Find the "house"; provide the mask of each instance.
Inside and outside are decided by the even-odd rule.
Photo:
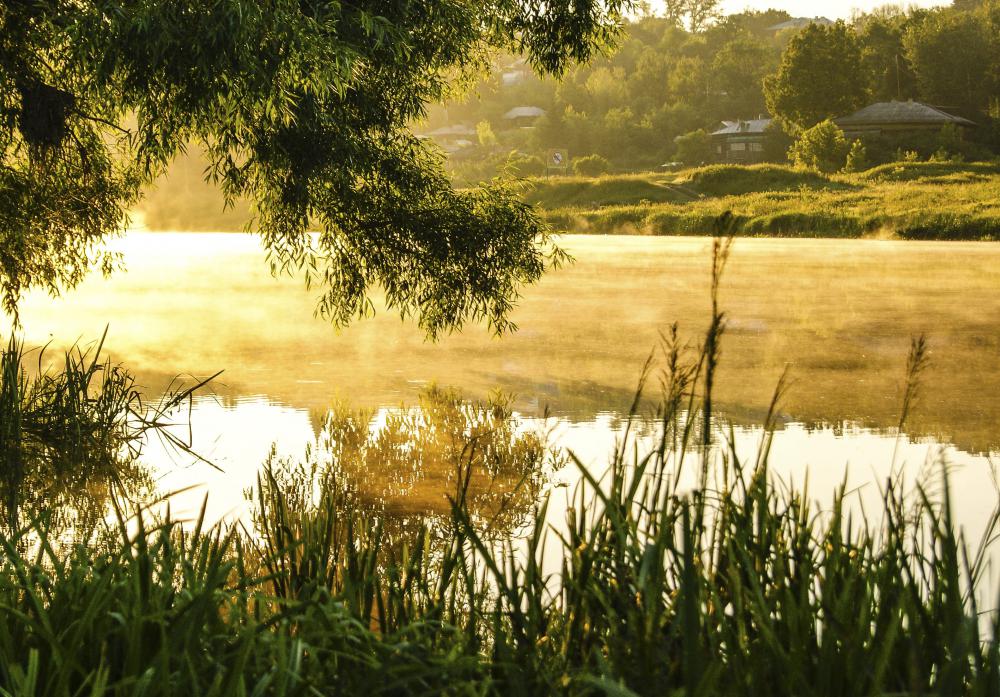
[[[516,127],[524,128],[533,126],[535,121],[546,113],[543,109],[533,106],[518,106],[507,111],[502,117]]]
[[[912,100],[902,101],[879,102],[865,107],[854,113],[834,120],[848,138],[858,138],[876,136],[900,136],[939,132],[945,125],[952,125],[958,128],[960,133],[977,125],[972,121],[949,113],[940,108]]]
[[[811,18],[805,17],[797,17],[768,27],[767,30],[776,33],[789,29],[796,30],[800,30],[813,24],[821,26],[830,26],[836,23],[825,17],[815,17]]]
[[[722,128],[710,133],[716,161],[728,163],[752,163],[764,161],[765,156],[764,144],[766,137],[766,132],[773,120],[765,117],[749,120],[723,121]]]
[[[424,138],[429,138],[442,147],[446,152],[451,153],[473,145],[477,138],[477,133],[476,129],[465,124],[455,124],[442,127],[429,132],[419,137]]]

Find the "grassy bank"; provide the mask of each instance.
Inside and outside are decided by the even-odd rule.
[[[270,460],[252,493],[253,514],[246,524],[207,529],[198,521],[182,527],[160,508],[132,514],[121,495],[110,523],[76,524],[75,543],[55,534],[46,506],[14,518],[0,538],[0,689],[11,695],[198,694],[227,695],[445,694],[466,695],[990,695],[1000,690],[1000,626],[986,572],[998,516],[991,515],[982,545],[967,542],[953,520],[946,471],[914,488],[896,479],[885,483],[880,509],[859,513],[844,488],[832,493],[830,509],[820,511],[806,494],[778,483],[769,472],[767,435],[754,461],[739,460],[711,406],[725,324],[713,292],[713,312],[699,349],[690,349],[673,331],[665,336],[660,364],[646,366],[644,384],[657,385],[655,437],[649,441],[625,437],[602,477],[574,461],[580,479],[564,518],[552,519],[535,477],[542,442],[519,432],[503,404],[465,405],[445,394],[422,404],[421,411],[372,435],[361,420],[341,414],[327,423],[325,444],[302,463]],[[366,496],[356,480],[380,463],[407,478],[429,459],[445,470],[452,505],[434,515],[394,514]],[[904,429],[925,363],[926,345],[913,342],[898,425]],[[50,393],[88,405],[105,403],[106,384],[87,389],[49,376]],[[22,377],[7,414],[28,403],[33,378]],[[4,442],[4,455],[35,436],[25,429]],[[772,429],[784,383],[780,383],[763,422]],[[49,413],[89,415],[92,409],[69,409],[56,397]],[[713,289],[726,258],[717,246]],[[122,421],[111,420],[105,428],[120,434]]]
[[[793,237],[894,237],[904,239],[1000,239],[1000,165],[984,163],[945,163],[925,162],[887,164],[861,173],[828,175],[776,165],[735,166],[717,165],[667,174],[612,176],[597,178],[549,178],[533,181],[525,199],[543,209],[545,218],[559,231],[575,233],[670,235],[706,235],[718,231],[720,215],[731,212],[730,230],[739,235]]]

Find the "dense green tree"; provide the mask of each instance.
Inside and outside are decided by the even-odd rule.
[[[766,111],[767,107],[762,92],[762,81],[774,68],[775,56],[771,48],[760,40],[747,36],[743,36],[725,44],[715,55],[711,68],[713,83],[720,100],[721,111],[739,118],[751,118]]]
[[[808,128],[823,120],[852,112],[862,105],[867,97],[859,42],[853,31],[841,21],[831,26],[811,24],[793,37],[783,53],[777,72],[767,77],[764,82],[764,94],[770,113],[798,129]]]
[[[417,320],[431,336],[470,319],[485,320],[497,332],[509,327],[508,312],[521,284],[536,280],[555,253],[538,218],[503,187],[453,190],[436,156],[406,128],[433,101],[448,95],[454,78],[485,66],[489,51],[501,48],[525,55],[537,70],[559,74],[572,60],[584,60],[613,33],[623,0],[494,0],[484,3],[443,0],[271,0],[267,2],[170,0],[67,2],[60,0],[2,0],[0,7],[0,285],[6,310],[13,311],[24,290],[39,285],[54,291],[77,282],[94,263],[113,264],[101,251],[101,241],[121,228],[125,211],[149,182],[192,140],[204,146],[212,176],[230,199],[249,197],[274,270],[300,271],[309,283],[322,288],[318,311],[339,324],[371,311],[370,291],[381,287],[390,306]]]
[[[850,147],[842,131],[830,120],[824,120],[801,133],[790,149],[788,156],[796,165],[828,173],[836,172],[843,168],[850,151]],[[855,158],[859,157],[861,153],[855,153]]]
[[[726,16],[717,23],[720,28],[728,27],[732,30],[745,31],[759,38],[773,38],[773,33],[769,28],[791,19],[791,15],[787,11],[774,9],[765,10],[746,10],[742,12]]]
[[[857,27],[861,46],[863,69],[868,76],[871,96],[875,101],[903,100],[918,97],[916,80],[908,61],[903,43],[903,38],[911,17],[898,8],[887,8],[859,17]]]
[[[996,52],[999,44],[982,14],[940,10],[928,14],[908,29],[903,40],[908,61],[913,66],[922,100],[959,110],[971,116],[986,112],[997,87],[991,69],[996,63]]]
[[[686,165],[695,166],[711,162],[714,157],[713,143],[709,134],[703,129],[699,129],[675,138],[676,148],[674,156],[676,160]]]

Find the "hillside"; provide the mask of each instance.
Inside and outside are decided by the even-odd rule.
[[[733,215],[727,229],[736,234],[759,236],[842,237],[894,237],[904,239],[1000,239],[1000,163],[966,163],[909,162],[884,165],[856,174],[823,175],[816,172],[775,165],[701,167],[675,173],[583,178],[550,178],[533,180],[525,199],[538,207],[559,232],[601,234],[700,235],[718,232],[720,216],[728,212]]]

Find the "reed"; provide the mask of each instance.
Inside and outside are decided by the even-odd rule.
[[[158,403],[145,402],[132,374],[103,355],[105,335],[91,347],[76,347],[51,360],[45,348],[30,352],[12,336],[6,350],[0,350],[0,523],[8,536],[21,528],[22,520],[46,513],[52,526],[90,528],[102,518],[113,495],[131,501],[150,494],[152,484],[140,458],[142,447],[152,437],[158,437],[174,448],[190,452],[189,440],[174,427],[174,416],[190,402],[191,395],[209,380],[186,386],[170,386]]]

